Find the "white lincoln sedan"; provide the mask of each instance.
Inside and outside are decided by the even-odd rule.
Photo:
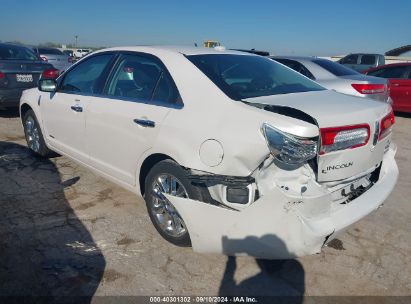
[[[349,96],[326,90],[318,84],[294,71],[269,59],[246,53],[198,48],[152,47],[122,47],[102,50],[80,60],[56,80],[41,79],[38,88],[25,91],[21,97],[20,110],[28,147],[43,158],[53,151],[67,156],[129,190],[144,197],[150,217],[156,229],[167,240],[179,246],[192,246],[197,252],[213,252],[231,255],[247,255],[263,258],[288,258],[316,253],[339,233],[380,206],[394,188],[399,172],[394,157],[397,147],[390,141],[394,117],[390,104]]]

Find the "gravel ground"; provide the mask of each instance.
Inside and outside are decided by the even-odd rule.
[[[56,157],[49,160],[38,159],[32,156],[26,148],[21,126],[15,112],[0,111],[0,295],[106,295],[217,295],[227,294],[282,295],[411,295],[411,142],[410,137],[411,117],[397,117],[394,139],[398,146],[397,159],[400,170],[400,177],[396,187],[384,206],[350,228],[320,254],[289,261],[257,261],[249,257],[229,258],[219,255],[206,255],[194,253],[190,248],[178,248],[164,241],[155,230],[148,218],[143,200],[92,173],[65,157]]]

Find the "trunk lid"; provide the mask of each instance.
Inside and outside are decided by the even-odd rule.
[[[349,85],[356,84],[383,84],[387,87],[388,84],[386,79],[377,77],[369,76],[361,74],[354,74],[356,75],[340,76],[340,78],[346,81]],[[371,94],[367,94],[366,96],[373,99],[381,101],[387,102],[389,95],[388,89],[387,88],[384,92]]]
[[[390,112],[391,108],[389,104],[362,98],[354,97],[325,90],[326,91],[267,96],[248,99],[245,101],[252,103],[266,105],[287,107],[302,111],[316,120],[319,129],[366,124],[369,126],[370,134],[369,139],[366,145],[360,147],[330,152],[318,156],[317,180],[321,182],[341,180],[364,173],[375,167],[379,166],[382,160],[384,153],[391,140],[391,135],[380,141],[374,139],[379,134],[379,124],[384,117]]]
[[[0,60],[0,71],[6,75],[2,80],[0,86],[4,88],[29,88],[36,87],[41,74],[44,70],[52,68],[52,65],[44,63],[40,61],[34,61]]]
[[[70,65],[69,58],[69,56],[65,55],[45,54],[47,55],[41,55],[41,56],[46,58],[48,63],[52,64],[56,69],[63,70]]]

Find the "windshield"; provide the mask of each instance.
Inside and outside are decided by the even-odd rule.
[[[36,61],[40,59],[32,52],[32,51],[27,48],[18,46],[10,45],[0,45],[0,60],[25,60]]]
[[[312,61],[329,72],[336,76],[346,76],[355,75],[359,74],[359,73],[343,65],[329,60],[323,59],[316,59]]]
[[[227,95],[232,99],[239,100],[250,98],[273,95],[324,90],[324,88],[296,72],[277,63],[272,60],[259,56],[223,54],[209,54],[207,55],[195,55],[187,56],[188,59],[208,77]]]

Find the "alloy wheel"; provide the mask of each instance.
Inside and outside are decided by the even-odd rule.
[[[40,136],[38,128],[33,117],[29,116],[26,120],[25,122],[25,126],[27,142],[29,148],[35,152],[39,152],[40,150]]]
[[[169,174],[161,174],[156,177],[152,185],[153,202],[150,208],[153,215],[156,221],[159,225],[164,233],[173,237],[182,237],[187,231],[186,227],[184,222],[172,204],[163,194],[169,194],[173,196],[184,198],[189,198],[186,190],[182,183],[175,177]]]

